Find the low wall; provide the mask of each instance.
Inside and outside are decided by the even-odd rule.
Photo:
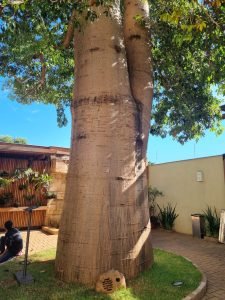
[[[68,166],[69,156],[65,156],[63,157],[52,157],[51,160],[51,172],[50,172],[52,179],[50,186],[50,192],[51,192],[55,193],[56,197],[57,198],[50,199],[47,204],[47,210],[44,224],[47,226],[58,228],[60,223],[61,216],[63,208],[64,196],[65,191],[66,177],[68,169]]]

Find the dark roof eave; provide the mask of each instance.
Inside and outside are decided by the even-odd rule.
[[[22,154],[35,154],[62,155],[69,155],[70,151],[70,149],[69,148],[57,147],[50,146],[50,147],[31,145],[18,144],[6,143],[0,142],[0,153],[12,153],[17,154],[15,153]]]

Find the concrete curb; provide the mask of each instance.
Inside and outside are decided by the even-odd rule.
[[[198,287],[192,292],[188,295],[185,297],[181,299],[183,300],[198,300],[202,299],[205,295],[207,290],[207,278],[203,271],[199,268],[197,264],[193,263],[190,259],[186,257],[181,255],[174,252],[168,251],[164,249],[158,248],[153,248],[155,249],[159,249],[166,252],[171,253],[176,255],[181,256],[185,259],[190,262],[198,269],[202,276],[201,282],[200,283]]]
[[[206,276],[198,266],[189,259],[185,257],[184,258],[189,261],[201,272],[202,276],[201,282],[200,283],[198,287],[192,292],[184,298],[181,300],[199,300],[203,298],[206,293],[207,287],[207,278]]]
[[[59,230],[59,229],[47,226],[42,226],[42,231],[51,235],[57,235]]]

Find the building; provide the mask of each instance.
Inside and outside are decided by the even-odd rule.
[[[42,173],[43,171],[51,175],[52,178],[49,191],[53,195],[54,193],[54,198],[50,199],[44,198],[40,192],[35,192],[35,197],[29,200],[25,198],[25,192],[23,191],[21,181],[16,181],[11,183],[5,188],[0,188],[0,199],[2,199],[4,194],[11,197],[10,201],[3,201],[0,205],[0,228],[2,228],[6,219],[12,219],[17,227],[26,227],[26,218],[24,210],[25,207],[33,205],[39,205],[39,208],[33,212],[33,226],[40,226],[44,225],[58,227],[62,210],[65,187],[65,177],[67,173],[69,158],[69,149],[60,147],[46,147],[20,144],[0,143],[0,177],[5,176],[5,177],[10,176],[20,169],[25,170],[29,168],[35,171]]]
[[[225,208],[225,155],[217,155],[219,156],[206,157],[202,158],[178,161],[151,165],[149,167],[149,185],[163,192],[164,196],[157,199],[157,202],[160,207],[165,206],[169,201],[174,207],[176,204],[176,211],[179,215],[175,222],[175,226],[174,229],[178,232],[189,234],[192,234],[192,225],[191,214],[199,213],[202,214],[207,208],[209,206],[214,209],[214,206],[219,216],[221,210]]]

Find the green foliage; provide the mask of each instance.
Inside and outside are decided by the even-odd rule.
[[[0,176],[5,178],[10,176],[10,175],[7,171],[3,170],[0,170]]]
[[[13,176],[14,180],[22,180],[22,183],[18,185],[19,190],[23,191],[23,189],[26,193],[24,195],[24,199],[29,202],[30,202],[35,199],[35,193],[36,191],[40,191],[45,197],[47,193],[51,179],[53,178],[45,172],[41,173],[35,171],[30,168],[29,168],[25,170],[17,169],[15,172]]]
[[[220,124],[221,114],[219,106],[221,101],[212,94],[212,87],[216,86],[221,93],[225,94],[225,38],[224,34],[225,12],[225,6],[224,1],[220,0],[204,2],[200,1],[170,0],[149,1],[150,11],[151,38],[155,86],[154,93],[152,128],[151,133],[164,137],[169,134],[175,139],[183,143],[190,139],[197,139],[204,134],[205,130],[209,129],[218,134],[222,132],[222,128]],[[80,21],[80,15],[84,14],[87,22],[94,22],[97,18],[95,11],[88,1],[39,1],[29,0],[17,2],[4,0],[1,5],[0,38],[0,75],[7,78],[7,86],[13,90],[12,97],[20,103],[30,103],[34,101],[55,104],[58,116],[58,122],[60,126],[66,125],[67,121],[64,111],[65,107],[70,105],[72,97],[73,73],[74,61],[72,43],[66,50],[61,46],[73,10],[77,12],[74,25],[81,30],[84,25]],[[104,5],[106,17],[108,16],[112,1],[97,0],[96,5]],[[139,25],[144,26],[146,22],[140,15],[134,16]],[[121,1],[121,11],[125,10]]]
[[[5,171],[0,171],[0,188],[2,188],[4,192],[0,196],[0,205],[4,205],[9,203],[13,198],[13,194],[10,192],[5,192],[4,190],[6,186],[15,181],[19,181],[18,187],[19,191],[23,191],[23,196],[26,201],[30,202],[35,200],[36,192],[39,191],[43,197],[43,198],[48,199],[48,191],[49,187],[52,177],[44,171],[40,173],[29,168],[27,169],[16,169],[14,174],[10,174]],[[41,200],[35,203],[41,205]],[[54,197],[53,192],[52,195]]]
[[[0,188],[5,188],[11,181],[8,179],[0,177]]]
[[[21,138],[17,137],[19,138],[14,138],[13,141],[13,143],[18,144],[27,144],[27,140],[23,138]]]
[[[158,215],[160,223],[163,228],[168,230],[172,230],[174,223],[176,219],[176,218],[180,215],[176,214],[176,205],[174,208],[169,202],[168,205],[164,207],[163,205],[162,209],[159,205],[157,205],[159,209],[159,215]]]
[[[148,190],[148,196],[150,211],[154,217],[155,212],[156,200],[156,199],[161,196],[164,196],[163,192],[159,191],[156,187],[149,187]]]
[[[9,177],[9,173],[3,170],[0,170],[0,189],[3,189],[9,185],[13,180],[14,179],[8,178]]]
[[[153,267],[149,269],[133,280],[129,280],[127,288],[119,290],[109,295],[98,293],[84,285],[64,283],[54,277],[54,267],[55,249],[50,249],[30,256],[31,263],[28,268],[35,280],[35,284],[28,286],[23,285],[19,286],[12,275],[22,267],[18,262],[24,258],[18,258],[15,260],[7,263],[7,272],[4,266],[0,268],[0,279],[1,295],[2,299],[38,300],[59,300],[61,299],[72,300],[76,299],[81,300],[135,300],[178,300],[182,299],[191,292],[197,288],[201,280],[201,274],[191,262],[179,256],[157,249],[154,250],[154,263]],[[171,283],[178,279],[182,280],[185,284],[179,288],[172,286]]]
[[[36,176],[33,178],[33,182],[35,187],[35,190],[37,190],[41,188],[45,188],[47,190],[49,187],[50,181],[51,183],[52,177],[50,175],[45,172],[41,173],[43,174],[38,174],[38,176]]]
[[[45,196],[46,199],[53,199],[57,198],[57,194],[53,192],[47,192]]]
[[[27,140],[24,138],[16,137],[14,138],[10,136],[0,136],[0,142],[10,143],[19,144],[27,144]]]
[[[215,206],[214,209],[209,206],[208,206],[206,210],[204,211],[203,212],[206,222],[206,234],[213,237],[218,237],[219,233],[220,223],[220,219],[218,215]]]
[[[225,38],[222,27],[225,21],[224,4],[218,9],[200,3],[200,1],[150,1],[152,20],[152,37],[155,85],[153,109],[153,117],[151,133],[155,135],[160,135],[164,137],[168,134],[181,143],[183,143],[190,139],[197,139],[204,134],[205,129],[209,129],[218,134],[222,133],[222,128],[220,124],[221,114],[219,106],[220,102],[219,98],[212,94],[212,88],[215,84],[225,95],[224,83],[225,65]]]
[[[0,197],[0,205],[5,205],[10,203],[13,199],[13,194],[10,192],[5,192],[1,194]]]
[[[145,27],[146,25],[146,21],[144,17],[140,15],[136,15],[135,14],[134,19],[138,25],[139,24],[141,27]]]

